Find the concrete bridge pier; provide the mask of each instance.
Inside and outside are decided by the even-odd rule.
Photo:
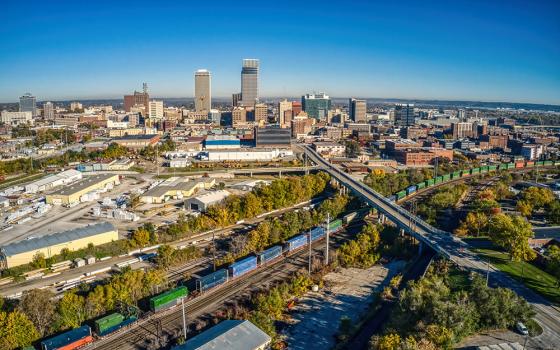
[[[405,233],[405,231],[402,227],[400,230],[400,237],[404,237]]]
[[[418,241],[418,254],[419,256],[423,254],[424,247],[424,243],[421,242],[423,241]]]

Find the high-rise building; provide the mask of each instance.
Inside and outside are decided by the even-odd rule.
[[[307,113],[309,117],[314,118],[320,120],[325,120],[329,111],[331,107],[331,100],[329,96],[324,93],[319,93],[317,94],[308,94],[302,97],[302,102],[303,110]]]
[[[244,106],[253,106],[258,100],[258,83],[259,63],[259,59],[244,59],[241,74],[241,94],[242,100],[241,104]]]
[[[231,113],[232,113],[232,126],[236,126],[240,124],[246,124],[247,120],[247,112],[245,108],[238,107],[234,107],[234,108]]]
[[[242,98],[241,93],[235,93],[233,94],[232,95],[232,106],[235,107],[239,106]]]
[[[211,109],[208,114],[208,120],[212,123],[216,125],[220,125],[221,123],[221,113],[220,111],[215,109]]]
[[[79,102],[71,102],[70,106],[70,110],[74,112],[77,111],[79,111],[83,109],[83,105]]]
[[[474,132],[475,128],[473,128],[473,123],[467,122],[459,122],[457,123],[453,123],[451,124],[452,134],[453,139],[461,139],[465,138],[474,137]]]
[[[278,107],[278,122],[282,128],[286,128],[290,127],[291,123],[291,121],[292,113],[285,113],[289,111],[291,112],[292,110],[292,102],[285,100],[279,102]],[[288,117],[289,115],[289,119],[288,121]]]
[[[47,102],[43,104],[43,118],[46,120],[53,120],[54,118],[54,106],[52,102]]]
[[[0,115],[0,122],[9,125],[14,126],[23,125],[21,124],[33,125],[32,111],[14,112],[7,111],[3,110]]]
[[[395,107],[395,124],[398,126],[410,126],[415,125],[415,121],[414,104],[397,104]]]
[[[148,114],[149,118],[156,119],[163,119],[164,115],[164,112],[163,101],[159,100],[153,100],[149,102],[149,110]]]
[[[204,69],[200,69],[195,72],[195,108],[196,112],[207,111],[211,111],[211,74],[208,70]]]
[[[26,93],[26,94],[20,97],[19,110],[21,112],[31,112],[33,117],[37,116],[36,101],[36,97],[31,95],[30,93]]]
[[[149,109],[149,95],[147,89],[147,83],[143,83],[143,92],[134,91],[134,95],[124,95],[124,107],[126,112],[130,112],[132,107],[139,106],[143,106],[147,112]]]
[[[365,100],[359,100],[352,98],[350,98],[349,103],[349,115],[351,119],[355,122],[366,122],[366,115],[367,105]]]
[[[297,101],[293,101],[295,102],[292,102],[292,118],[297,116],[298,115],[303,111],[302,107],[302,103]]]
[[[256,104],[254,108],[254,121],[257,123],[263,123],[267,121],[268,117],[268,109],[266,104]]]

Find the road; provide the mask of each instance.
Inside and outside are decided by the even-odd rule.
[[[434,228],[419,218],[413,215],[395,203],[390,201],[364,184],[356,180],[329,163],[308,146],[302,144],[302,149],[312,161],[329,174],[340,183],[350,189],[355,193],[401,228],[408,232],[424,244],[430,246],[433,250],[452,261],[460,267],[484,274],[488,271],[491,285],[510,288],[533,305],[537,314],[535,318],[542,327],[544,331],[542,335],[532,340],[536,342],[541,342],[543,348],[550,348],[550,344],[555,344],[557,349],[560,344],[560,310],[545,299],[520,283],[512,279],[492,266],[483,261],[474,253],[469,250],[466,243],[444,231]]]

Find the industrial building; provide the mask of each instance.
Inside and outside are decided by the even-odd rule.
[[[33,194],[40,192],[46,191],[62,185],[66,185],[79,180],[82,179],[82,173],[74,169],[70,169],[62,172],[58,174],[51,175],[25,185],[25,192]]]
[[[231,135],[212,135],[208,136],[204,142],[204,149],[229,149],[240,148],[240,139],[235,136]]]
[[[160,139],[160,135],[126,135],[121,137],[115,138],[111,141],[125,147],[135,150],[139,150],[149,146],[154,146],[158,143]]]
[[[211,178],[205,178],[193,180],[190,180],[186,178],[175,177],[171,177],[154,187],[143,193],[140,197],[141,202],[151,204],[158,204],[163,203],[171,199],[181,199],[192,196],[199,189],[209,189],[215,185],[215,179]]]
[[[63,249],[76,250],[85,248],[90,244],[99,245],[113,241],[118,240],[118,231],[111,223],[105,222],[91,225],[83,227],[30,239],[9,244],[0,248],[0,269],[4,269],[26,264],[32,262],[33,258],[38,254],[43,254],[45,258],[49,258],[60,253]]]
[[[261,128],[259,127],[255,128],[255,147],[260,148],[291,148],[291,130],[286,128],[282,128],[275,126],[270,126]]]
[[[185,344],[174,347],[173,350],[208,350],[219,349],[242,350],[263,350],[269,348],[272,338],[248,320],[225,320],[209,329],[190,339]]]
[[[293,156],[293,151],[289,149],[260,149],[256,150],[250,149],[241,149],[243,150],[229,151],[223,151],[219,150],[203,152],[199,154],[198,158],[202,160],[213,161],[267,161],[286,157]]]
[[[203,212],[207,210],[209,206],[216,204],[222,201],[230,195],[229,191],[223,190],[219,190],[217,191],[209,192],[198,196],[187,199],[185,203],[185,207],[189,210]]]
[[[47,195],[46,200],[46,204],[63,205],[69,205],[80,202],[81,196],[91,192],[110,189],[115,185],[120,183],[118,174],[100,174],[98,175],[88,176],[78,182]]]

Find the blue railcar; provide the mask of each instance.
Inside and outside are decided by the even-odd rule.
[[[302,247],[306,245],[308,241],[307,239],[307,235],[304,234],[300,234],[286,241],[286,250],[288,251],[292,251]]]
[[[229,271],[229,276],[233,278],[238,277],[247,273],[257,268],[257,256],[250,256],[239,261],[231,264],[228,269]]]
[[[149,253],[141,255],[139,258],[140,261],[147,261],[155,258],[156,256],[157,258],[157,253],[153,252],[155,253]]]
[[[406,189],[407,196],[408,195],[410,195],[414,193],[415,191],[416,193],[417,187],[414,185],[411,186]]]
[[[91,334],[91,328],[86,325],[68,331],[54,337],[48,339],[41,342],[41,349],[44,350],[67,349],[74,349],[81,346],[93,341],[93,338]]]
[[[200,292],[203,292],[227,282],[228,280],[228,269],[220,269],[206,276],[198,278],[196,282],[197,287]]]
[[[282,255],[282,247],[279,245],[271,247],[266,250],[265,250],[259,254],[258,253],[260,264],[263,264],[272,260]]]
[[[325,229],[322,227],[315,227],[310,231],[311,241],[312,242],[313,242],[325,236]]]

